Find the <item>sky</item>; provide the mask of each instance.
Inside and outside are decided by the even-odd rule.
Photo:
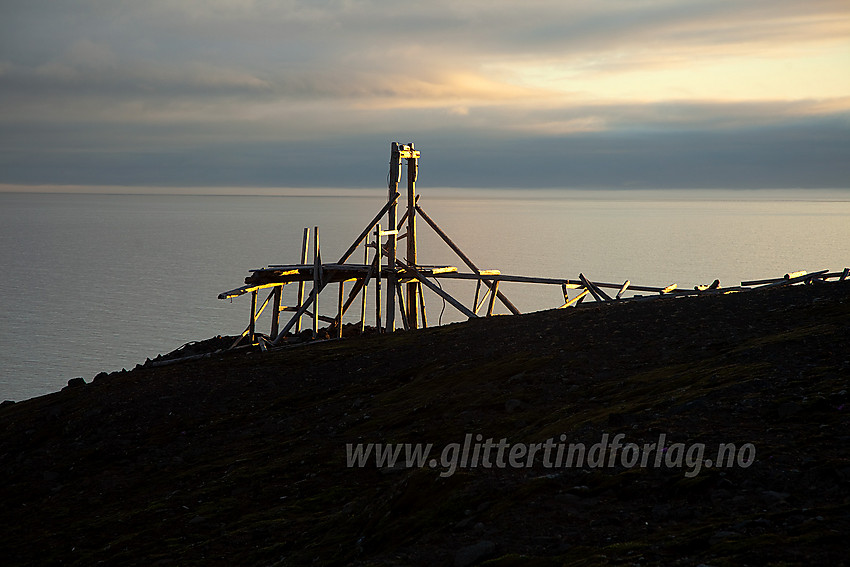
[[[421,153],[419,183],[438,187],[589,188],[850,188],[850,0],[465,0],[414,2],[366,0],[0,0],[0,187],[28,186],[291,187],[383,187],[391,141],[414,142]]]

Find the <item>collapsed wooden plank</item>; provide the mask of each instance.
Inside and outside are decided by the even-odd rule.
[[[781,279],[777,281],[759,286],[755,289],[761,289],[785,286],[812,280],[828,273],[829,269],[825,269],[816,272],[808,273],[803,272],[802,275],[793,276],[794,273],[790,273]]]
[[[596,300],[601,302],[604,301],[611,301],[611,298],[595,284],[587,279],[584,275],[580,273],[579,278],[585,288],[589,290]]]
[[[589,290],[585,289],[580,294],[573,298],[568,300],[562,305],[557,309],[563,309],[568,307],[573,304],[577,305],[582,302],[585,297],[589,292]]]

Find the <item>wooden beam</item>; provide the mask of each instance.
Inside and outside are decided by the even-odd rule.
[[[585,285],[579,280],[514,275],[500,274],[502,275],[486,276],[490,280],[498,280],[504,282],[529,283],[551,285],[564,285],[569,289],[582,289]],[[434,274],[433,277],[474,280],[482,277],[476,273],[448,273],[446,274]],[[635,285],[631,284],[628,288],[633,291],[641,291],[659,293],[664,289],[660,287]],[[602,288],[619,290],[623,284],[618,284],[599,282],[593,282],[598,288]]]
[[[477,267],[438,225],[426,214],[423,209],[416,204],[415,209],[425,221],[458,256],[469,268],[478,274],[480,271]],[[496,295],[504,305],[514,314],[522,314],[501,291]],[[483,281],[484,284],[492,288],[492,281],[488,279]]]
[[[280,287],[285,285],[289,282],[276,282],[260,285],[247,285],[224,292],[220,293],[218,296],[219,299],[231,299],[254,291],[276,287]]]
[[[377,224],[381,221],[381,217],[385,215],[388,210],[396,203],[401,196],[398,192],[390,198],[384,206],[354,241],[343,254],[343,255],[339,257],[337,264],[345,264],[345,261],[348,260],[360,244],[369,234],[375,226]]]
[[[303,231],[302,243],[300,259],[301,265],[306,264],[307,260],[310,236],[310,228],[304,228]],[[304,296],[305,282],[300,280],[298,288],[298,294],[297,298],[299,307],[304,301]],[[302,323],[300,315],[296,322],[296,334],[300,333]]]
[[[476,282],[476,286],[473,303],[473,311],[477,314],[479,307],[479,302],[480,290],[482,283],[480,278]],[[489,291],[489,287],[486,289]],[[486,298],[486,292],[485,295]],[[483,299],[482,302],[483,304]]]
[[[273,340],[277,335],[279,330],[280,312],[281,308],[282,286],[276,286],[273,291],[274,296],[270,336]]]
[[[324,286],[322,275],[322,268],[320,250],[320,237],[317,225],[314,229],[314,254],[313,277],[313,302],[314,306],[313,311],[313,338],[317,337],[319,328],[319,295]]]
[[[585,288],[580,294],[573,298],[568,300],[562,305],[558,309],[566,308],[573,304],[578,304],[582,302],[585,297],[590,291]]]
[[[376,328],[378,333],[382,333],[382,308],[381,303],[382,299],[381,278],[382,250],[380,234],[381,232],[381,226],[379,222],[375,228],[375,249],[376,251],[375,260],[377,268],[375,289],[376,317]]]
[[[402,291],[401,284],[397,279],[395,282],[396,289],[396,293],[398,300],[399,305],[399,309],[401,316],[403,327],[405,330],[409,330],[409,326],[407,316],[407,312],[406,307],[404,303],[404,294]]]
[[[407,222],[406,263],[411,266],[417,266],[417,261],[416,217],[415,213],[416,201],[415,185],[418,174],[418,157],[411,154],[407,161]],[[418,328],[418,317],[416,309],[417,303],[417,284],[412,282],[407,284],[408,325],[413,329]],[[409,149],[414,150],[411,143]]]
[[[444,291],[438,286],[429,281],[414,268],[397,259],[397,264],[417,277],[417,280],[451,304],[463,314],[470,318],[477,318],[477,315],[462,304],[450,295]],[[408,311],[414,311],[409,308]]]
[[[398,194],[398,188],[401,176],[401,153],[400,145],[394,141],[391,146],[390,174],[388,188],[388,202],[393,201],[387,212],[387,225],[390,230],[386,231],[388,237],[387,248],[388,267],[394,268],[397,254],[398,229],[396,227],[398,214],[397,209],[397,200],[394,200],[394,195]],[[396,288],[395,284],[396,276],[394,272],[388,275],[388,284],[386,305],[387,317],[386,325],[389,332],[395,331],[395,298]]]
[[[372,221],[360,234],[357,238],[341,257],[337,263],[340,264],[344,264],[360,244],[369,234],[381,218],[398,199],[400,195],[397,191],[388,201]]]
[[[249,326],[248,328],[251,342],[253,342],[255,333],[255,329],[256,317],[255,313],[257,302],[257,292],[256,290],[251,293],[251,308]]]
[[[343,306],[344,282],[339,282],[338,301],[338,310],[337,317],[335,320],[337,331],[337,338],[342,338],[342,328]]]
[[[822,275],[826,274],[830,271],[827,269],[815,272],[807,273],[786,279],[784,277],[780,280],[760,286],[756,289],[762,289],[766,288],[779,287],[807,281]]]
[[[587,279],[584,275],[580,273],[579,278],[582,282],[587,290],[588,289],[597,301],[611,301],[611,298],[597,286],[592,282]]]
[[[422,327],[423,329],[428,327],[427,319],[426,306],[422,289],[421,283],[417,281],[417,293],[419,304],[421,317]]]
[[[626,280],[616,295],[616,299],[619,300],[629,287],[631,283],[630,280]]]
[[[499,284],[499,280],[496,280],[492,289],[492,293],[490,295],[490,299],[487,312],[487,317],[491,317],[493,313],[494,304],[497,296]]]

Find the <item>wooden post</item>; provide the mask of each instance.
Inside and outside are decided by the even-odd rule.
[[[398,142],[391,142],[391,153],[388,192],[388,202],[392,203],[387,212],[387,219],[389,230],[395,229],[398,221],[397,204],[395,197],[398,193],[398,189],[402,168],[401,155]],[[387,264],[391,271],[388,275],[388,279],[386,307],[386,326],[388,332],[393,332],[395,328],[395,304],[396,284],[395,263],[397,252],[397,234],[388,234],[387,249]]]
[[[368,272],[364,278],[362,289],[361,314],[360,330],[361,336],[365,330],[366,310],[367,292],[369,275]],[[367,245],[364,244],[364,265],[369,263],[368,258],[368,253],[369,249]]]
[[[281,305],[282,290],[283,286],[275,286],[274,293],[272,319],[270,334],[271,339],[274,340],[277,336],[279,329],[279,325]]]
[[[397,289],[396,290],[399,306],[399,310],[401,315],[403,327],[405,330],[409,330],[409,326],[407,318],[407,311],[406,307],[404,303],[404,294],[400,283],[396,277],[395,285]]]
[[[631,284],[630,280],[626,280],[616,295],[616,299],[619,300],[626,291],[630,285]]]
[[[422,291],[422,286],[420,282],[417,282],[417,294],[419,302],[421,318],[421,326],[424,330],[428,326],[427,322],[426,309],[423,292]]]
[[[338,304],[338,312],[336,321],[337,323],[337,338],[342,338],[342,328],[343,306],[344,281],[339,281]]]
[[[494,306],[498,291],[499,284],[499,280],[496,280],[492,289],[489,302],[487,313],[487,318],[492,316]]]
[[[310,236],[310,228],[303,228],[303,234],[300,261],[300,265],[306,265],[307,260]],[[305,282],[299,280],[298,289],[297,305],[300,307],[304,301]],[[301,316],[298,316],[296,323],[296,334],[301,332],[302,321]]]
[[[317,225],[314,229],[314,254],[313,277],[313,337],[317,337],[319,326],[319,294],[321,290],[322,282],[322,268],[320,252],[320,239]]]
[[[381,274],[382,258],[381,235],[381,224],[377,223],[375,230],[375,247],[376,251],[375,262],[377,267],[375,291],[376,295],[376,328],[378,333],[382,333],[382,308],[381,303],[382,299],[381,292]]]
[[[256,309],[257,305],[257,290],[253,290],[251,294],[251,308],[249,326],[248,332],[249,336],[249,340],[253,343],[255,334]]]
[[[416,221],[415,208],[416,204],[415,185],[418,174],[418,160],[412,142],[409,146],[407,162],[407,252],[406,264],[414,268],[417,266],[416,232]],[[419,286],[416,281],[412,281],[407,284],[408,323],[411,329],[418,329],[417,298],[417,293]]]

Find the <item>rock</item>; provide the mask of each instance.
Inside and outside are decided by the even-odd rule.
[[[739,537],[741,535],[739,533],[730,531],[718,531],[712,535],[709,539],[709,544],[714,545],[722,541],[733,538]]]
[[[785,419],[794,415],[800,412],[802,408],[799,404],[792,402],[787,402],[780,404],[777,408],[777,412],[780,418]]]
[[[508,399],[505,404],[505,409],[508,413],[512,413],[522,408],[524,404],[520,400],[516,399]]]
[[[72,388],[80,387],[86,385],[85,379],[81,377],[77,377],[69,380],[68,379],[68,383],[67,387]]]
[[[468,567],[490,557],[495,553],[496,549],[495,542],[484,540],[473,545],[462,548],[456,553],[454,563],[455,567]]]
[[[4,400],[0,405],[0,409],[6,408],[11,406],[15,404],[16,402],[12,400]]]
[[[789,493],[770,491],[762,491],[762,497],[765,502],[771,504],[785,501],[790,495]]]
[[[104,379],[108,377],[110,375],[109,374],[105,372],[101,372],[94,376],[93,381],[99,381]]]

